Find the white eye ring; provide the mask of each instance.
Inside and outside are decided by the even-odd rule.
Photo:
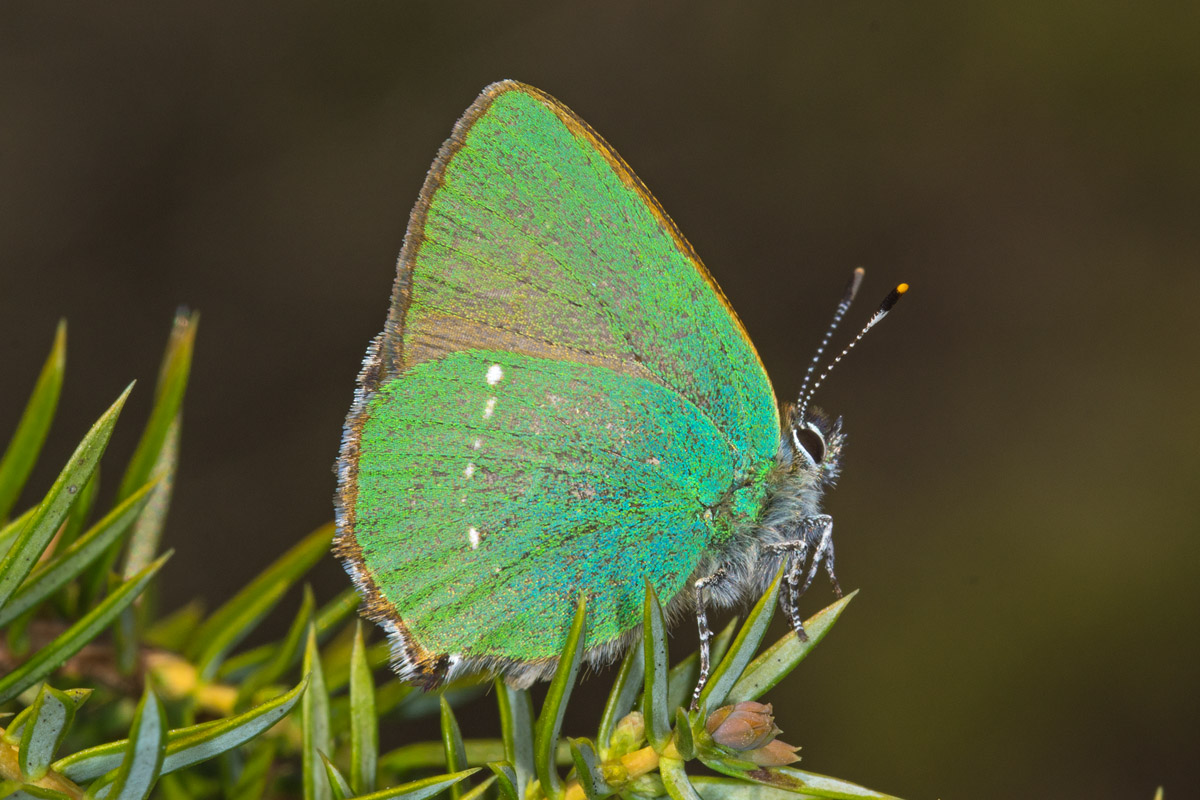
[[[806,422],[792,427],[791,434],[795,449],[808,466],[815,468],[823,461],[826,453],[826,443],[824,437],[818,429],[810,423]],[[800,434],[802,428],[805,433],[815,437],[815,442],[810,441],[807,446],[801,441]],[[814,452],[809,448],[813,444],[819,445],[819,452]]]

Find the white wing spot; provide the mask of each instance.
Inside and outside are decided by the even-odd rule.
[[[475,471],[475,465],[469,462],[466,466],[464,470],[463,474],[465,478],[470,479],[473,475]]]
[[[473,527],[468,528],[468,539],[472,550],[478,549],[481,539],[480,531]]]
[[[487,400],[483,414],[483,418],[486,419],[490,418],[494,412],[497,401],[496,397],[491,397]]]
[[[502,368],[499,364],[493,364],[488,369],[486,375],[486,380],[488,384],[493,386],[499,383],[503,379],[504,375]]]

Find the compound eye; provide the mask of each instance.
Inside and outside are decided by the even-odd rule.
[[[826,453],[824,438],[817,432],[808,426],[796,426],[792,431],[794,442],[798,448],[802,449],[814,465],[822,463]]]

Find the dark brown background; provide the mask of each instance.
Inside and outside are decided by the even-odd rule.
[[[5,1],[0,16],[0,432],[11,430],[61,315],[70,319],[69,372],[58,425],[34,487],[42,492],[88,424],[132,377],[142,380],[113,443],[112,476],[132,448],[174,307],[183,302],[203,312],[168,543],[179,551],[164,574],[168,604],[201,594],[218,601],[297,538],[331,516],[332,464],[364,345],[381,327],[408,211],[439,143],[484,84],[508,76],[536,84],[569,104],[617,146],[690,237],[742,316],[783,396],[791,394],[851,267],[869,267],[860,321],[894,281],[911,281],[912,294],[821,394],[821,405],[845,415],[851,440],[843,483],[831,497],[843,585],[864,590],[831,637],[774,697],[789,741],[804,745],[804,766],[911,798],[1112,797],[1188,796],[1200,781],[1198,424],[1200,109],[1199,4],[1043,1],[537,4],[505,12],[496,3],[74,4]],[[331,558],[317,587],[325,598],[346,584]],[[813,611],[831,598],[823,584],[805,601]],[[594,724],[581,713],[574,734]]]

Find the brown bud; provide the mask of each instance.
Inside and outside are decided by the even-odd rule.
[[[760,766],[781,766],[801,760],[795,751],[800,748],[788,744],[778,739],[774,739],[763,747],[742,753],[741,756]]]
[[[738,751],[747,751],[756,750],[765,746],[773,740],[781,731],[774,723],[771,705],[749,701],[745,701],[732,705],[719,708],[708,717],[705,724],[706,729],[716,743],[727,748]]]

